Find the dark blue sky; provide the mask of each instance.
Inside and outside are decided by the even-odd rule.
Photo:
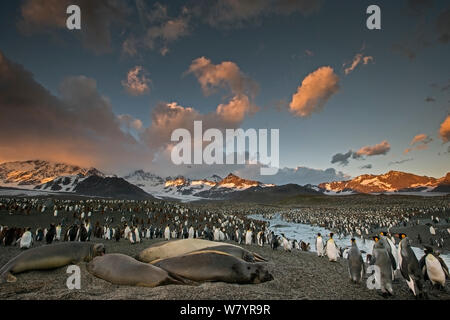
[[[49,23],[41,29],[33,28],[31,34],[26,34],[17,27],[25,19],[20,8],[36,1],[24,1],[2,1],[0,8],[1,51],[10,60],[21,65],[33,74],[37,82],[58,97],[60,84],[66,77],[82,75],[96,80],[99,93],[108,98],[116,115],[127,114],[142,121],[144,127],[150,127],[153,110],[161,102],[175,102],[182,107],[191,107],[201,114],[214,113],[218,105],[228,103],[231,94],[227,88],[218,88],[214,94],[205,97],[197,76],[186,72],[195,59],[206,56],[215,66],[229,60],[237,65],[243,74],[254,81],[259,88],[253,102],[260,109],[256,113],[246,115],[239,127],[248,128],[280,128],[280,167],[302,166],[318,169],[334,168],[352,176],[364,173],[382,173],[392,169],[439,177],[449,171],[448,143],[439,134],[439,129],[449,113],[449,92],[450,50],[448,42],[438,40],[442,33],[436,25],[440,15],[449,9],[448,1],[317,1],[317,8],[310,11],[302,8],[288,13],[280,13],[275,6],[260,9],[256,4],[249,13],[231,12],[227,19],[211,21],[211,14],[196,7],[199,2],[172,1],[159,3],[168,10],[162,21],[149,19],[144,23],[139,18],[134,0],[126,2],[129,9],[125,22],[114,23],[107,27],[111,35],[110,52],[100,54],[85,44],[80,31],[71,31]],[[292,97],[307,76],[325,65],[331,67],[339,80],[339,89],[327,99],[322,109],[306,117],[298,117],[287,109]],[[152,26],[181,18],[186,29],[168,40],[156,39],[152,48],[138,45],[133,56],[123,52],[123,42],[130,38],[138,39],[147,33]],[[129,71],[136,66],[141,66],[151,81],[149,92],[138,96],[130,95],[123,85]],[[391,148],[383,154],[348,160],[349,164],[330,163],[333,155],[351,150],[355,152],[366,146],[374,146],[386,140]],[[381,7],[382,30],[370,30],[366,28],[366,8],[373,3]],[[343,65],[349,66],[357,55],[373,58],[367,64],[359,63],[351,73],[345,74]],[[419,134],[427,135],[427,140],[411,146],[412,139]],[[145,1],[149,15],[156,8],[153,2]],[[422,146],[405,154],[404,149]],[[160,54],[163,48],[169,49],[166,54]],[[399,165],[392,162],[408,160]],[[360,167],[371,164],[371,169]],[[205,2],[212,6],[216,1]],[[189,10],[183,14],[183,6]]]

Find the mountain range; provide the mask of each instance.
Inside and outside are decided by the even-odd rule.
[[[450,193],[450,173],[440,179],[397,171],[393,171],[380,175],[365,174],[346,181],[338,181],[322,183],[317,186],[309,185],[302,186],[295,184],[278,185],[266,184],[257,181],[245,179],[231,173],[224,178],[216,175],[194,179],[189,179],[183,176],[169,177],[164,178],[142,170],[138,170],[122,177],[107,175],[94,168],[84,168],[68,164],[38,160],[9,162],[0,164],[0,194],[27,194],[27,191],[36,194],[70,194],[87,196],[126,199],[177,199],[183,201],[192,201],[206,199],[214,199],[244,201],[275,201],[287,197],[299,195],[316,195],[325,194],[330,195],[360,193],[415,193],[432,195],[431,192]]]

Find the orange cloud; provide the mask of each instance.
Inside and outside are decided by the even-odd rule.
[[[298,87],[297,92],[293,95],[289,106],[291,113],[299,117],[308,117],[314,112],[319,112],[330,98],[334,94],[339,91],[339,79],[331,67],[326,66],[320,68],[306,76],[302,82],[301,86]]]
[[[137,66],[127,72],[127,79],[122,81],[122,84],[129,94],[136,96],[145,94],[149,92],[149,85],[151,82],[151,80],[147,78],[144,71],[142,66]]]
[[[256,94],[258,87],[254,81],[241,72],[240,68],[233,62],[227,61],[215,65],[208,59],[204,57],[194,59],[186,73],[193,73],[197,78],[205,95],[211,95],[216,87],[229,87],[229,88],[233,94],[246,94],[252,96]]]
[[[351,72],[360,64],[367,65],[369,62],[374,60],[372,56],[363,56],[363,54],[359,53],[357,54],[356,54],[350,66],[344,69],[344,73],[347,75]]]
[[[444,143],[446,143],[450,141],[450,115],[448,115],[440,127],[439,134]]]
[[[391,147],[388,141],[385,140],[380,143],[373,146],[367,146],[363,147],[354,154],[354,157],[358,158],[364,155],[369,156],[379,155],[383,155],[387,154],[390,150]]]
[[[259,109],[250,102],[248,97],[244,95],[239,95],[234,97],[231,101],[226,104],[220,104],[217,108],[216,113],[227,122],[242,122],[247,114],[251,114],[257,111]]]

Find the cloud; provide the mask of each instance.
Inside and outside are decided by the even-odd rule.
[[[363,54],[361,53],[357,53],[359,54],[356,54],[350,66],[344,69],[344,73],[347,75],[353,71],[359,64],[367,65],[369,62],[373,62],[374,58],[371,56],[363,56]],[[344,68],[346,65],[348,64],[344,64]]]
[[[440,44],[447,44],[450,38],[450,8],[445,9],[436,15],[433,9],[433,0],[409,0],[407,3],[407,8],[410,14],[414,16],[417,20],[416,26],[405,35],[403,36],[401,41],[393,45],[393,50],[396,51],[412,60],[416,58],[418,52],[426,48]]]
[[[305,167],[287,168],[288,167],[280,168],[276,175],[268,176],[264,176],[260,175],[260,165],[247,165],[242,168],[235,169],[233,172],[239,176],[248,179],[256,180],[265,183],[269,183],[278,185],[282,185],[292,183],[302,185],[310,184],[315,185],[326,182],[349,180],[350,176],[340,171],[330,168],[324,170]]]
[[[257,93],[258,89],[258,85],[254,81],[244,74],[234,62],[226,61],[215,65],[208,59],[203,56],[192,61],[192,62],[186,74],[193,73],[197,78],[205,95],[211,95],[217,87],[224,87],[229,88],[234,95],[245,94],[251,97]]]
[[[150,91],[149,85],[152,81],[146,77],[145,72],[142,66],[136,66],[130,70],[127,74],[127,79],[122,81],[123,86],[129,94],[136,96],[145,94]]]
[[[292,97],[292,99],[289,105],[290,110],[295,116],[302,117],[308,117],[314,112],[318,112],[322,110],[326,102],[330,99],[332,95],[338,92],[339,88],[339,79],[331,67],[325,66],[320,68],[306,76],[302,82],[301,86],[299,86],[296,93]]]
[[[232,28],[241,27],[250,23],[259,23],[262,18],[271,15],[288,15],[300,13],[306,16],[318,11],[321,8],[322,0],[225,0],[209,1],[209,0],[197,6],[206,22],[215,27],[224,28]]]
[[[378,155],[386,155],[390,150],[390,144],[385,140],[380,143],[373,146],[367,146],[360,148],[356,153],[351,150],[344,154],[340,153],[333,155],[331,162],[332,164],[337,163],[343,166],[349,165],[349,159],[351,158],[356,159],[360,159],[366,156],[368,157]]]
[[[56,97],[34,80],[34,76],[20,65],[14,63],[8,59],[0,52],[0,126],[1,130],[0,141],[0,154],[3,161],[38,159],[66,162],[84,166],[98,166],[105,170],[121,168],[123,166],[140,166],[151,161],[152,157],[145,146],[132,136],[121,129],[121,120],[113,113],[110,101],[98,92],[96,81],[83,76],[69,77],[63,80],[59,89],[59,93]]]
[[[436,22],[436,26],[438,34],[438,39],[440,42],[445,44],[449,42],[450,38],[450,9],[445,9],[447,10],[442,11],[438,17]]]
[[[111,30],[113,25],[123,25],[131,11],[124,1],[110,0],[99,1],[85,0],[26,0],[21,6],[21,18],[18,23],[18,27],[21,32],[25,34],[46,33],[54,33],[54,31],[66,28],[66,20],[68,16],[66,10],[69,5],[77,5],[81,8],[82,22],[82,26],[80,31],[73,32],[76,34],[81,33],[81,40],[85,48],[91,50],[97,54],[102,54],[111,52]]]
[[[435,102],[436,100],[432,97],[427,97],[425,100],[425,102]]]
[[[123,114],[117,116],[121,125],[127,130],[125,131],[129,131],[132,129],[138,132],[142,131],[144,127],[142,121],[139,119],[137,119],[132,116],[128,114]]]
[[[363,147],[353,154],[353,158],[357,159],[358,158],[364,156],[365,156],[386,155],[390,150],[391,147],[388,141],[385,140],[380,143],[373,146],[367,146]]]
[[[432,138],[425,134],[419,134],[415,136],[410,143],[410,145],[414,145],[418,143],[427,144],[431,142],[432,140]]]
[[[389,166],[393,165],[397,165],[402,164],[406,162],[412,161],[414,159],[412,158],[407,158],[409,159],[405,159],[397,161],[393,161],[389,162],[388,166],[389,164]]]
[[[358,168],[362,169],[372,169],[372,165],[370,164],[366,164],[368,165],[364,165]]]
[[[141,49],[148,50],[156,50],[163,56],[167,55],[170,51],[170,45],[174,42],[190,34],[192,29],[190,23],[192,14],[190,9],[185,6],[180,8],[178,16],[169,16],[167,6],[156,2],[152,8],[148,8],[147,3],[142,0],[136,0],[136,9],[140,22],[140,28],[135,28],[129,32],[127,38],[122,45],[122,52],[127,55],[134,57]]]
[[[349,164],[349,160],[353,153],[351,150],[344,154],[340,153],[333,155],[331,162],[332,164],[337,163],[343,166],[345,166]]]
[[[450,115],[448,115],[440,127],[439,134],[440,138],[442,139],[444,143],[446,143],[450,141]]]
[[[238,95],[233,97],[231,101],[226,104],[221,104],[218,106],[216,111],[217,115],[229,123],[235,122],[240,123],[243,121],[246,115],[255,113],[258,109],[258,107],[250,102],[249,98],[245,95]]]

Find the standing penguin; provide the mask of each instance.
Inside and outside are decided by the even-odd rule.
[[[326,253],[329,259],[329,261],[334,262],[336,262],[338,258],[339,252],[339,251],[333,238],[334,233],[330,233],[329,235],[330,239],[328,239],[326,246]]]
[[[164,234],[165,240],[170,240],[170,229],[168,225],[167,225],[164,231]]]
[[[318,233],[315,244],[316,248],[317,254],[319,257],[324,257],[325,252],[324,251],[324,246],[323,239],[321,235],[321,233]]]
[[[365,272],[365,265],[363,261],[362,255],[358,247],[354,238],[352,238],[351,241],[351,247],[348,252],[348,264],[350,279],[355,283],[360,283],[363,279]]]
[[[32,246],[33,242],[33,236],[32,238],[31,228],[27,228],[27,231],[25,231],[20,239],[20,249],[28,249]]]
[[[402,233],[398,235],[402,239],[399,244],[398,251],[400,270],[414,296],[418,297],[423,296],[422,287],[423,283],[423,276],[419,266],[419,263],[410,245],[409,239],[407,238],[406,234]]]
[[[441,289],[445,289],[445,282],[449,277],[449,271],[447,266],[443,260],[438,253],[434,252],[433,248],[425,246],[425,255],[420,259],[419,264],[421,270],[425,281],[429,280],[434,288],[435,286]]]
[[[56,229],[54,224],[51,224],[49,229],[46,235],[45,234],[46,242],[47,244],[51,244],[53,241],[55,237],[56,233]]]
[[[248,229],[250,230],[247,230],[245,238],[245,244],[247,245],[251,245],[252,243],[252,238],[253,234],[252,230]]]
[[[393,269],[392,261],[382,241],[379,241],[379,237],[375,236],[374,239],[375,243],[373,247],[370,264],[377,266],[379,270],[379,282],[381,291],[383,295],[393,295],[392,279]]]

